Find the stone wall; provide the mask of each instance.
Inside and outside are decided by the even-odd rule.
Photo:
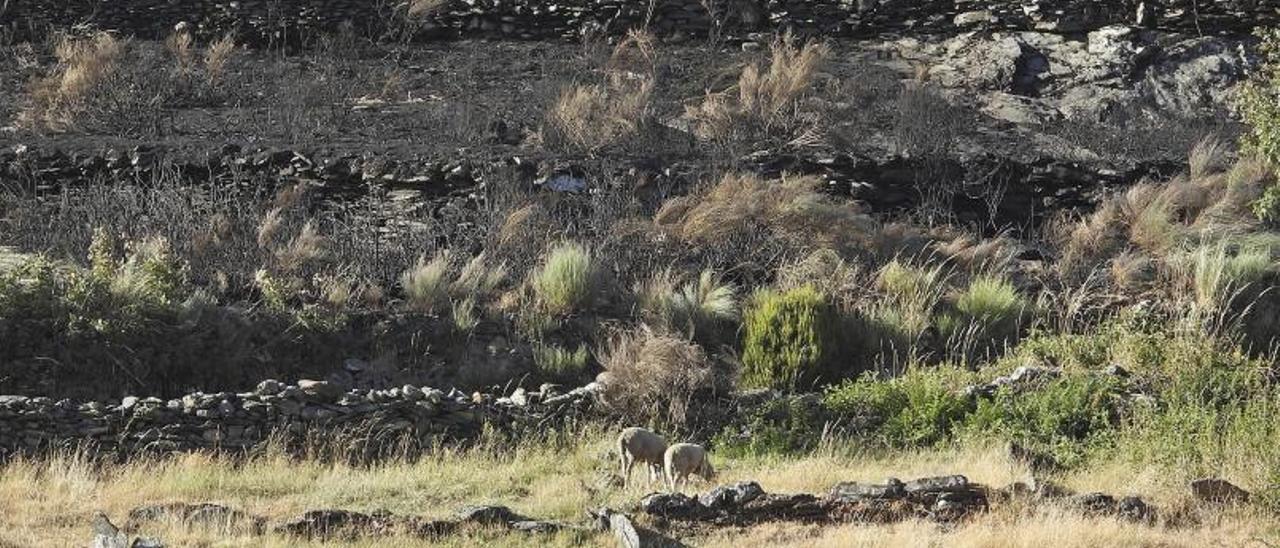
[[[897,32],[946,32],[972,27],[1078,32],[1118,23],[1200,33],[1239,32],[1257,25],[1273,25],[1280,21],[1280,0],[657,0],[652,4],[643,0],[449,0],[447,6],[411,25],[411,39],[483,38],[546,39],[579,37],[585,30],[602,29],[616,32],[648,23],[666,36],[702,36],[714,27],[713,20],[723,21],[728,30],[762,30],[787,28],[826,35],[865,36]],[[0,25],[27,37],[43,34],[49,27],[67,27],[84,23],[149,38],[165,36],[178,22],[189,21],[209,37],[233,31],[246,41],[304,41],[318,30],[332,30],[348,24],[356,32],[378,35],[402,25],[403,0],[7,0],[0,3]],[[707,5],[719,16],[711,18]]]
[[[130,397],[116,403],[59,401],[44,397],[0,396],[0,458],[67,448],[87,448],[102,454],[130,455],[200,450],[242,451],[258,445],[275,435],[296,439],[349,439],[375,450],[381,445],[412,443],[423,447],[438,439],[464,439],[474,437],[486,427],[509,430],[575,416],[589,408],[599,385],[592,385],[564,392],[549,384],[534,393],[518,389],[508,397],[442,391],[427,387],[407,386],[382,390],[344,390],[326,381],[302,381],[289,385],[269,379],[249,393],[196,393],[170,400]]]

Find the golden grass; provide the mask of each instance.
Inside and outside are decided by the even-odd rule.
[[[815,76],[832,52],[828,46],[818,43],[807,43],[798,48],[791,36],[787,35],[774,41],[771,48],[771,59],[767,68],[763,69],[757,64],[752,64],[743,69],[734,88],[720,93],[708,93],[702,102],[687,109],[686,116],[692,120],[697,134],[705,139],[726,139],[742,131],[760,131],[766,133],[781,129],[794,144],[805,144],[815,141],[817,132],[815,120],[800,113],[799,102],[811,89]]]
[[[56,131],[65,131],[75,127],[80,116],[89,107],[88,102],[95,89],[109,80],[128,49],[130,43],[105,32],[99,32],[87,38],[62,37],[54,47],[58,66],[50,75],[37,80],[31,85],[29,102],[18,115],[18,123],[25,127],[50,129]]]
[[[650,490],[642,481],[625,491],[600,480],[615,469],[611,433],[589,432],[568,445],[535,443],[506,452],[487,447],[463,451],[449,451],[410,462],[391,462],[372,467],[356,467],[269,455],[239,464],[206,454],[97,466],[83,459],[64,456],[35,461],[15,461],[0,468],[0,546],[75,546],[88,541],[88,524],[94,512],[102,509],[120,526],[129,510],[139,505],[174,501],[222,503],[278,521],[311,509],[334,508],[362,511],[385,509],[398,514],[444,518],[465,504],[499,503],[536,518],[582,523],[585,508],[604,505],[631,511],[633,503]],[[1249,507],[1222,509],[1198,506],[1188,500],[1183,479],[1154,466],[1114,463],[1067,475],[1061,482],[1077,490],[1141,496],[1161,509],[1195,516],[1195,521],[1180,527],[1137,525],[1106,518],[1089,518],[1053,505],[999,507],[988,514],[952,527],[917,521],[885,526],[845,525],[827,527],[785,524],[703,531],[685,541],[697,546],[757,545],[786,546],[1247,546],[1256,539],[1276,539],[1280,529],[1275,519]],[[905,479],[956,472],[995,487],[1029,479],[1029,471],[995,447],[975,447],[860,457],[844,448],[802,457],[775,457],[733,460],[715,459],[724,483],[755,479],[769,492],[823,492],[839,481],[882,481],[889,476]],[[537,537],[479,528],[436,543],[406,537],[325,543],[268,535],[224,534],[176,524],[147,525],[139,534],[157,536],[176,546],[444,546],[609,545],[614,541],[604,535]]]
[[[655,216],[656,223],[689,243],[715,244],[735,236],[763,229],[775,235],[789,238],[797,245],[807,248],[829,248],[838,250],[861,249],[870,246],[868,235],[876,229],[874,221],[854,205],[829,198],[819,191],[821,181],[813,177],[784,177],[780,180],[765,180],[751,174],[727,174],[719,182],[698,196],[668,200]]]
[[[639,134],[652,117],[651,103],[654,91],[656,65],[655,38],[649,33],[634,30],[616,46],[605,69],[605,83],[599,84],[566,86],[546,115],[546,122],[541,137],[544,143],[563,144],[581,151],[591,152],[623,143]]]

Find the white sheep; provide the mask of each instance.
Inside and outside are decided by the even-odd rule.
[[[623,430],[619,437],[617,442],[621,463],[621,472],[624,477],[624,487],[629,485],[632,468],[638,463],[642,463],[646,465],[649,471],[649,479],[650,483],[662,474],[663,457],[667,447],[667,441],[657,434],[644,428],[631,427]]]
[[[678,485],[682,483],[687,484],[690,475],[696,475],[710,482],[715,478],[716,473],[710,462],[708,453],[702,446],[686,443],[677,443],[667,448],[664,456],[665,474],[669,492],[676,492]]]

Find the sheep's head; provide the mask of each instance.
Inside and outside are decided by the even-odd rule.
[[[699,473],[703,478],[709,481],[714,480],[716,476],[716,472],[710,461],[709,455],[704,454],[702,464],[701,462]]]

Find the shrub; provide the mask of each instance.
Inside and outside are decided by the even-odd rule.
[[[809,285],[781,293],[765,290],[754,295],[744,318],[743,368],[742,379],[744,385],[755,387],[772,387],[786,389],[801,389],[857,372],[840,370],[840,364],[848,355],[841,344],[841,322],[835,310],[821,293]]]
[[[1280,222],[1280,185],[1271,185],[1266,188],[1261,197],[1251,203],[1251,210],[1258,219],[1273,226]]]
[[[826,422],[823,410],[816,399],[808,396],[792,396],[771,399],[758,408],[752,409],[747,417],[738,419],[718,434],[712,444],[719,455],[730,458],[735,458],[781,454],[793,454],[811,450],[819,444]]]
[[[633,331],[621,333],[613,337],[601,353],[600,361],[607,374],[603,401],[606,408],[626,418],[643,423],[653,422],[678,428],[686,428],[688,415],[697,400],[710,398],[731,388],[732,382],[730,371],[710,360],[699,346],[681,337],[661,333],[645,327]]]
[[[708,343],[716,341],[720,327],[738,318],[738,308],[734,286],[721,281],[711,270],[702,271],[697,280],[678,287],[670,270],[663,270],[636,287],[636,295],[643,317],[664,329],[687,333],[696,340]]]
[[[755,64],[747,66],[740,75],[736,88],[721,93],[709,94],[698,106],[688,108],[686,115],[693,121],[696,134],[705,139],[724,140],[770,138],[780,135],[785,141],[795,144],[811,144],[819,138],[818,120],[815,113],[804,113],[800,107],[800,101],[810,90],[814,77],[831,53],[830,48],[823,44],[810,42],[799,48],[789,34],[774,41],[771,47],[771,62],[766,70]]]
[[[401,275],[401,284],[411,307],[418,310],[429,313],[449,302],[449,286],[450,254],[446,251],[440,251],[428,262],[425,257],[420,257],[415,265]]]
[[[995,436],[1049,451],[1060,465],[1072,466],[1087,457],[1090,449],[1106,446],[1113,442],[1122,412],[1121,386],[1114,377],[1091,374],[1066,376],[1040,389],[1017,393],[1002,388],[991,400],[981,400],[966,422],[966,427],[971,434],[980,437]]]
[[[580,310],[591,302],[598,290],[597,272],[590,252],[584,247],[574,242],[565,242],[551,249],[546,256],[542,266],[533,276],[533,289],[541,305],[552,315],[564,315]]]
[[[1262,57],[1262,64],[1252,77],[1240,89],[1237,102],[1238,109],[1249,129],[1242,141],[1246,149],[1255,153],[1269,162],[1272,166],[1280,165],[1280,102],[1277,98],[1277,90],[1280,90],[1280,30],[1272,29],[1258,29],[1261,42],[1258,49]]]
[[[852,421],[862,437],[875,440],[889,447],[918,447],[936,444],[948,439],[954,428],[961,424],[974,407],[970,400],[959,393],[958,387],[950,384],[950,375],[941,371],[923,370],[886,380],[880,380],[873,376],[866,376],[829,389],[824,394],[824,406],[835,416]]]

